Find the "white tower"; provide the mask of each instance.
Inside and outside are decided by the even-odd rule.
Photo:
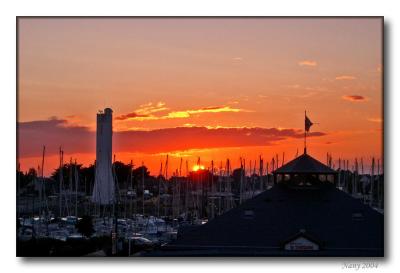
[[[106,108],[103,113],[100,111],[97,115],[96,150],[95,182],[92,195],[92,202],[104,205],[111,204],[114,202],[115,188],[112,170],[112,109]]]

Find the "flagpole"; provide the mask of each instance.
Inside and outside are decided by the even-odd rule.
[[[304,154],[308,153],[307,152],[306,147],[306,126],[304,126]],[[305,116],[304,120],[306,120],[306,109],[305,112]]]

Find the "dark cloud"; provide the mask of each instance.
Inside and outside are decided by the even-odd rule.
[[[23,122],[17,123],[18,137],[18,151],[20,156],[26,157],[37,156],[41,153],[44,144],[46,147],[47,154],[56,153],[61,145],[67,152],[74,152],[78,151],[84,153],[94,152],[95,146],[95,134],[86,127],[80,126],[69,126],[68,121],[53,117],[50,120]]]
[[[137,151],[153,153],[192,149],[227,147],[242,147],[267,145],[271,145],[276,141],[283,140],[287,138],[303,138],[303,133],[301,130],[289,129],[280,130],[275,128],[223,128],[209,129],[205,127],[178,127],[176,128],[170,128],[147,131],[133,131],[119,132],[115,134],[115,147],[119,150],[127,150],[132,148]],[[309,136],[321,136],[325,133],[315,132]]]
[[[366,98],[364,96],[358,95],[346,95],[342,97],[345,100],[351,101],[353,102],[357,102],[366,101]]]
[[[303,138],[303,130],[293,129],[261,128],[218,128],[212,129],[204,127],[178,127],[176,128],[169,128],[146,131],[122,131],[114,132],[114,150],[116,153],[124,151],[150,153],[157,153],[193,149],[227,147],[238,147],[261,146],[273,145],[277,141],[284,140],[290,138]],[[67,120],[50,119],[52,120],[25,122],[19,123],[18,132],[19,155],[23,157],[35,156],[39,156],[43,145],[46,145],[46,150],[50,153],[56,154],[60,145],[68,153],[95,153],[95,132],[89,130],[89,128],[80,126],[68,126]],[[322,136],[326,133],[318,132],[311,132],[309,136]]]
[[[216,110],[225,108],[225,106],[211,106],[209,107],[204,107],[199,110]]]
[[[142,114],[138,114],[135,112],[131,112],[133,113],[129,113],[124,115],[117,116],[116,115],[115,120],[124,120],[132,118],[145,117],[149,117],[149,115]]]

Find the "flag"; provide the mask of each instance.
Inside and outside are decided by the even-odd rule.
[[[309,132],[310,128],[313,124],[309,118],[305,115],[305,131],[308,132]]]

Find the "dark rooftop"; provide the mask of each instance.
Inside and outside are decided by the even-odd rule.
[[[296,189],[288,187],[284,184],[279,184],[237,207],[203,225],[184,232],[179,232],[177,240],[159,250],[145,254],[151,256],[343,256],[384,256],[384,219],[383,215],[367,206],[360,201],[337,189],[332,184],[326,183],[317,189]],[[319,251],[290,251],[284,249],[284,244],[302,234],[308,240],[319,243]],[[302,158],[309,158],[306,154]]]
[[[273,172],[276,174],[287,174],[294,173],[299,174],[303,173],[322,174],[334,174],[337,172],[310,156],[306,152],[300,156],[287,163]]]

